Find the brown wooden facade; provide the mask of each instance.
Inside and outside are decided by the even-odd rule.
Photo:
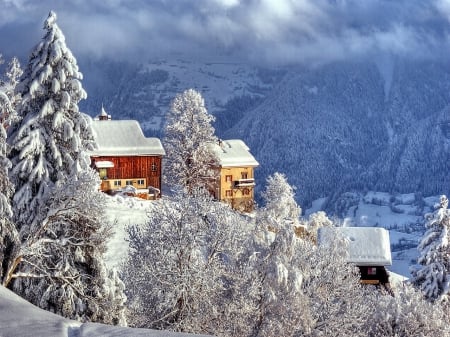
[[[97,169],[102,180],[101,191],[112,194],[119,190],[124,189],[128,184],[139,190],[148,190],[148,198],[156,198],[160,196],[161,186],[161,178],[162,156],[99,156],[95,157],[91,157],[92,166]],[[111,162],[113,167],[97,167],[96,162]]]
[[[102,107],[101,114],[93,121],[92,125],[96,140],[96,148],[90,152],[91,166],[97,170],[102,181],[100,189],[106,193],[115,194],[119,192],[129,195],[133,195],[148,199],[157,199],[161,193],[162,159],[165,153],[159,138],[149,138],[144,135],[138,122],[134,120],[112,120]]]

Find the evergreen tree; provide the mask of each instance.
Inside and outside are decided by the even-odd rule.
[[[20,99],[14,93],[15,86],[17,83],[17,79],[21,74],[20,65],[15,57],[11,62],[7,74],[7,80],[0,79],[0,283],[2,280],[3,276],[8,268],[8,264],[10,260],[10,256],[15,245],[18,241],[18,235],[15,227],[12,222],[12,218],[13,214],[11,206],[11,200],[14,190],[13,186],[9,179],[8,172],[11,167],[11,164],[7,156],[7,135],[5,127],[15,120],[15,108]],[[0,64],[3,62],[0,54]]]
[[[76,60],[66,45],[64,36],[56,23],[56,14],[52,11],[45,22],[46,33],[43,39],[34,49],[22,79],[17,87],[23,99],[18,107],[18,113],[21,120],[10,127],[8,141],[11,146],[10,156],[13,167],[10,173],[12,181],[16,188],[13,200],[15,212],[14,219],[23,236],[34,226],[38,226],[40,222],[46,215],[46,202],[49,197],[49,193],[55,184],[79,169],[89,167],[89,161],[84,152],[88,148],[94,143],[87,116],[79,112],[78,102],[87,96],[81,85],[82,74],[79,72]]]
[[[98,191],[100,180],[97,173],[90,168],[90,158],[86,151],[95,145],[89,117],[79,112],[78,102],[87,96],[80,83],[82,77],[75,59],[66,45],[64,36],[56,24],[56,14],[51,11],[45,23],[46,35],[32,53],[28,66],[19,87],[23,99],[18,107],[20,120],[12,125],[10,136],[12,169],[10,175],[17,188],[13,199],[14,219],[19,235],[20,242],[12,255],[3,283],[35,305],[73,319],[119,324],[125,324],[120,281],[107,271],[103,262],[103,257],[110,232],[105,216],[105,204],[104,195]]]
[[[450,235],[449,231],[450,221],[450,212],[448,209],[448,200],[446,196],[442,195],[438,206],[434,213],[425,215],[427,220],[425,227],[427,229],[418,247],[419,255],[418,262],[420,266],[411,268],[412,278],[411,282],[419,288],[429,300],[441,300],[448,297],[450,289],[450,250],[449,241]]]
[[[214,183],[218,175],[217,167],[218,165],[218,158],[208,145],[216,141],[214,134],[214,129],[211,124],[214,120],[214,117],[208,113],[203,99],[200,93],[192,89],[190,89],[176,96],[172,103],[167,117],[165,131],[164,146],[167,153],[164,178],[166,182],[173,187],[181,187],[191,191],[199,187],[207,188]]]

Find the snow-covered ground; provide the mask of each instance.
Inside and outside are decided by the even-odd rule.
[[[0,337],[73,337],[126,336],[172,337],[195,336],[195,335],[143,329],[136,329],[111,326],[101,324],[89,323],[82,324],[79,322],[66,319],[52,313],[45,311],[34,306],[2,286],[0,286]]]
[[[114,225],[114,234],[112,238],[108,243],[108,250],[106,254],[106,262],[111,267],[119,267],[126,255],[128,248],[128,244],[126,241],[127,234],[126,229],[129,225],[138,224],[142,224],[146,222],[148,218],[148,212],[159,202],[155,201],[149,201],[137,198],[115,196],[108,199],[108,218]]]

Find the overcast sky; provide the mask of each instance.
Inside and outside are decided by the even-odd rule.
[[[66,37],[66,42],[77,58],[89,55],[97,57],[104,56],[115,58],[134,58],[141,60],[170,57],[201,57],[207,60],[234,60],[278,64],[305,63],[320,63],[354,57],[372,57],[379,53],[398,54],[410,57],[449,57],[450,45],[450,0],[189,0],[0,0],[0,53],[7,55],[26,55],[44,34],[42,27],[49,11],[54,10],[58,16],[58,24]]]

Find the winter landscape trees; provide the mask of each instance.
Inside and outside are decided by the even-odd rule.
[[[13,214],[11,204],[11,198],[14,191],[14,187],[9,178],[9,170],[11,167],[11,163],[8,157],[7,144],[7,138],[6,127],[16,120],[15,108],[19,100],[14,91],[17,79],[21,74],[20,66],[17,59],[13,59],[10,64],[6,79],[0,79],[0,281],[6,272],[10,255],[14,245],[18,239],[17,231],[12,222],[12,218]],[[0,54],[0,64],[3,62]]]
[[[189,191],[192,191],[199,187],[207,188],[217,177],[217,171],[213,168],[217,167],[218,160],[214,152],[210,150],[208,144],[216,141],[214,134],[214,129],[211,124],[215,119],[206,109],[204,101],[200,93],[193,89],[189,89],[176,96],[171,105],[170,110],[166,118],[165,137],[163,143],[167,154],[165,166],[165,181],[170,185],[185,188]]]
[[[450,212],[448,208],[448,198],[443,194],[440,198],[440,202],[435,212],[427,215],[426,231],[418,247],[420,254],[418,260],[419,266],[412,268],[413,282],[424,293],[425,297],[431,300],[442,300],[447,298],[450,290],[450,251],[449,240]]]
[[[411,286],[400,287],[393,297],[374,287],[361,287],[355,268],[345,261],[346,243],[335,237],[329,238],[329,245],[322,247],[315,246],[314,232],[317,227],[334,225],[324,212],[312,214],[308,220],[300,218],[302,208],[295,202],[294,187],[290,186],[285,175],[276,173],[269,177],[262,198],[265,204],[250,215],[243,215],[212,199],[205,193],[216,176],[217,159],[208,148],[208,144],[216,141],[211,123],[214,118],[207,111],[201,94],[191,89],[177,96],[173,102],[167,120],[165,144],[168,155],[165,165],[166,180],[174,187],[181,187],[172,195],[155,202],[145,226],[132,225],[128,228],[130,251],[120,273],[125,285],[114,271],[108,270],[104,262],[106,242],[112,234],[105,213],[105,196],[97,191],[99,177],[89,166],[87,151],[95,144],[88,117],[79,111],[78,104],[86,95],[81,85],[82,77],[75,59],[65,44],[64,36],[56,24],[56,15],[51,12],[45,23],[46,34],[32,54],[21,82],[16,82],[21,72],[17,60],[12,61],[5,80],[0,81],[0,277],[2,283],[40,307],[77,320],[105,322],[111,324],[126,324],[124,286],[128,296],[128,319],[132,326],[229,336],[394,336],[447,335],[448,308],[439,302],[448,296],[448,237],[449,215],[447,198],[442,196],[439,209],[429,217],[426,233],[419,247],[421,268],[416,269],[414,283],[432,301],[427,301]],[[308,235],[299,235],[296,228],[304,228]]]
[[[172,201],[163,201],[154,209],[145,226],[130,226],[129,231],[130,252],[122,270],[127,288],[130,312],[129,322],[139,327],[167,329],[192,332],[228,335],[233,330],[243,329],[235,325],[235,312],[230,308],[235,308],[237,303],[243,303],[239,298],[245,294],[232,288],[232,285],[245,283],[249,280],[242,280],[246,275],[240,268],[239,262],[251,229],[243,220],[241,215],[230,210],[226,205],[212,201],[209,196],[197,189],[190,193],[177,195]],[[248,308],[244,307],[239,310],[241,314]],[[245,315],[240,319],[245,320]],[[247,326],[251,323],[246,321]]]
[[[86,151],[96,145],[90,126],[90,118],[79,111],[78,102],[87,96],[81,84],[82,75],[79,71],[76,60],[66,45],[64,36],[56,23],[56,14],[51,11],[44,25],[45,37],[34,49],[19,84],[16,78],[21,74],[17,63],[14,59],[7,74],[9,79],[8,85],[2,85],[1,95],[3,124],[8,126],[8,155],[12,165],[5,158],[5,131],[1,125],[2,192],[1,203],[5,211],[2,217],[2,271],[2,284],[9,287],[31,302],[43,308],[73,319],[125,324],[120,296],[116,290],[121,286],[117,277],[111,280],[102,257],[110,231],[104,216],[105,198],[97,189],[99,177],[90,167],[90,159]],[[11,183],[7,181],[9,166]],[[7,204],[12,197],[12,208]]]

